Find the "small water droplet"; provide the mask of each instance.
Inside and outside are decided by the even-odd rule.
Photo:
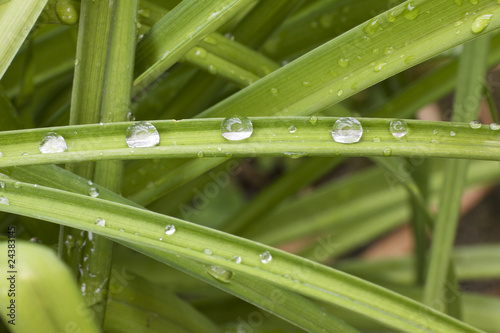
[[[450,133],[450,136],[454,137],[456,134],[454,131],[450,131],[449,135]]]
[[[292,132],[292,134],[296,132],[296,127],[292,125],[288,128],[288,129],[291,134]]]
[[[435,144],[439,143],[439,141],[435,139],[433,139],[432,138],[431,143],[435,143]]]
[[[128,121],[135,121],[135,116],[132,112],[128,112],[127,117]]]
[[[131,125],[127,128],[126,135],[126,141],[127,145],[131,148],[138,148],[153,147],[158,145],[160,141],[160,137],[158,132],[155,126],[148,122],[138,122]]]
[[[379,25],[378,18],[372,18],[365,27],[364,30],[367,33],[372,34],[372,35],[376,33],[379,28]]]
[[[65,139],[60,135],[54,132],[50,132],[45,135],[45,137],[40,141],[39,145],[39,149],[42,154],[48,153],[58,153],[67,151],[68,149]]]
[[[380,138],[376,137],[374,139],[373,137],[373,142],[376,143],[380,143],[381,142]]]
[[[309,118],[309,122],[313,125],[314,125],[316,124],[318,120],[317,116],[312,116]]]
[[[99,192],[97,188],[93,187],[91,187],[88,192],[88,195],[94,198],[98,197],[99,196]]]
[[[99,226],[105,227],[106,222],[105,219],[100,218],[96,218],[96,221],[95,219],[94,224],[98,225]]]
[[[0,204],[6,205],[10,205],[10,204],[9,200],[5,197],[4,196],[0,196]]]
[[[176,231],[176,229],[174,225],[169,225],[165,226],[165,234],[168,235],[173,235]]]
[[[493,130],[498,131],[496,130],[500,130],[500,124],[495,123],[491,123],[490,125],[490,129]]]
[[[470,128],[474,129],[478,129],[481,128],[481,123],[479,121],[475,120],[473,122],[472,120],[469,124]]]
[[[235,262],[236,264],[240,264],[242,261],[242,260],[241,256],[236,255],[234,256],[229,260]]]
[[[312,84],[308,81],[303,81],[302,84],[303,86],[310,87],[311,85]]]
[[[14,187],[18,189],[22,187],[22,183],[17,181],[14,183]]]
[[[385,148],[383,152],[384,156],[388,157],[392,155],[392,150],[389,146],[388,148]]]
[[[343,67],[347,67],[348,66],[350,61],[348,60],[350,59],[344,58],[340,58],[338,61],[339,66]]]
[[[252,135],[253,131],[253,125],[249,118],[238,116],[234,117],[228,117],[224,119],[221,125],[221,132],[223,137],[228,140],[232,141],[236,141],[243,140],[248,138]]]
[[[273,88],[270,89],[270,91],[273,96],[277,96],[279,94],[279,90],[278,89],[273,87]]]
[[[342,96],[343,92],[343,90],[341,89],[339,90],[338,90],[337,94],[339,97]]]
[[[340,143],[354,143],[358,142],[361,138],[363,133],[363,129],[361,123],[357,119],[350,117],[345,117],[337,120],[333,126],[332,136],[334,141]]]
[[[5,188],[5,183],[2,181],[0,181],[0,188],[3,189]]]
[[[74,61],[74,65],[77,66],[79,64],[79,60],[76,58]]]
[[[196,158],[203,158],[204,156],[204,152],[203,151],[199,151],[196,156],[198,157]]]
[[[209,73],[214,74],[214,75],[217,74],[217,68],[213,65],[209,65],[208,68]]]
[[[408,128],[407,123],[403,120],[394,120],[390,122],[390,131],[393,136],[397,138],[399,138],[404,137],[407,133]]]
[[[390,55],[393,54],[395,50],[394,47],[390,46],[388,47],[386,47],[384,51],[385,56],[386,55]]]
[[[267,263],[271,262],[272,258],[272,256],[269,251],[265,251],[259,255],[260,259],[260,260],[263,264],[267,264]]]
[[[220,281],[225,283],[229,283],[231,278],[232,278],[233,273],[230,271],[222,267],[213,265],[214,266],[206,266],[205,269],[207,273],[216,279]]]
[[[406,6],[404,11],[403,14],[404,17],[409,20],[413,20],[417,18],[419,14],[420,10],[413,2],[409,2]]]
[[[217,44],[217,40],[213,37],[209,35],[210,36],[207,36],[204,40],[204,42],[209,43],[207,44],[215,45]]]
[[[480,15],[474,19],[472,23],[471,28],[472,33],[477,34],[483,32],[489,24],[491,20],[492,14],[482,14],[484,15]]]
[[[293,159],[296,159],[307,156],[309,154],[305,152],[285,152],[284,155]]]
[[[212,255],[212,251],[210,249],[206,248],[205,250],[204,248],[204,253],[207,255]]]
[[[201,59],[205,59],[207,55],[207,51],[203,48],[199,47],[195,47],[194,49],[195,55],[196,56]]]
[[[373,70],[375,72],[379,72],[388,64],[385,62],[379,62],[374,65]]]
[[[405,63],[408,64],[412,62],[415,58],[415,57],[416,56],[412,55],[405,58]]]
[[[124,229],[119,229],[120,232],[124,232]]]

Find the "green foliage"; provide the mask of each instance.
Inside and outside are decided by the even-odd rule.
[[[485,97],[493,120],[498,119],[495,97],[496,81],[485,72],[500,63],[500,2],[492,0],[475,1],[261,0],[137,0],[124,2],[117,0],[0,1],[0,171],[0,222],[4,254],[15,257],[17,268],[1,265],[4,273],[15,270],[18,295],[8,294],[13,282],[2,279],[0,303],[4,309],[16,299],[16,327],[2,311],[3,326],[13,332],[166,332],[498,332],[498,298],[461,291],[461,282],[500,278],[497,244],[453,247],[464,190],[500,184],[500,125],[476,122]],[[403,258],[368,261],[360,251],[411,220],[415,249]],[[424,105],[446,103],[446,94],[456,90],[450,122],[421,120],[416,114]]]

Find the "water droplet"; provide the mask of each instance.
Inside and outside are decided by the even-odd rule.
[[[338,61],[339,66],[343,67],[347,67],[348,66],[350,61],[348,60],[350,59],[344,58],[340,58]]]
[[[120,232],[124,232],[124,229],[119,229]]]
[[[48,153],[58,153],[67,151],[68,149],[65,139],[60,135],[54,132],[50,132],[46,134],[46,136],[40,141],[39,145],[39,149],[42,154]]]
[[[384,51],[385,56],[386,55],[390,55],[393,54],[395,50],[394,47],[388,46],[390,47],[386,47]]]
[[[10,205],[10,204],[9,200],[5,197],[4,196],[0,196],[0,204],[6,205]]]
[[[308,81],[303,81],[302,84],[303,86],[310,87],[311,85],[312,84]]]
[[[483,32],[489,24],[492,16],[492,14],[482,14],[484,15],[480,15],[474,19],[472,23],[471,28],[472,33],[477,34]]]
[[[341,89],[339,90],[338,90],[337,94],[339,97],[342,96],[343,92],[343,90]]]
[[[373,142],[376,143],[380,143],[381,142],[380,138],[376,137],[374,139],[373,137]]]
[[[210,249],[206,248],[205,250],[204,248],[204,253],[207,255],[212,255],[212,251]]]
[[[374,72],[379,72],[388,64],[385,62],[380,62],[376,64],[375,64],[373,68]]]
[[[431,143],[435,143],[435,144],[439,143],[439,141],[435,139],[433,139],[432,138]]]
[[[209,65],[208,68],[209,73],[214,74],[214,75],[217,74],[217,68],[213,65]]]
[[[79,63],[79,60],[77,59],[74,60],[74,64],[76,67]]]
[[[314,125],[316,124],[318,120],[317,116],[312,116],[309,118],[309,122],[313,125]]]
[[[285,152],[284,155],[293,159],[296,159],[307,156],[309,154],[305,152]]]
[[[390,122],[390,131],[393,136],[397,138],[399,138],[404,137],[407,133],[408,128],[407,123],[403,120],[394,120]]]
[[[408,64],[412,62],[415,58],[415,57],[416,56],[412,55],[405,58],[405,63]]]
[[[365,27],[364,30],[367,33],[372,34],[372,35],[376,33],[379,28],[379,25],[378,18],[372,18]]]
[[[207,44],[215,45],[217,44],[217,40],[213,37],[209,35],[210,36],[207,36],[204,40],[204,42],[209,43]]]
[[[269,251],[265,251],[259,255],[260,259],[260,260],[263,264],[267,264],[267,263],[271,262],[272,258],[272,256]]]
[[[199,158],[203,158],[204,156],[204,152],[203,151],[199,151],[196,156]]]
[[[292,132],[292,134],[296,132],[296,127],[292,125],[288,128],[288,129],[291,134]]]
[[[97,188],[93,187],[91,187],[88,192],[88,195],[94,198],[98,197],[99,196],[99,192]]]
[[[22,187],[22,183],[17,181],[14,183],[14,187],[18,189]]]
[[[0,188],[3,189],[5,188],[5,183],[2,181],[0,181]]]
[[[225,283],[229,283],[231,278],[232,278],[233,273],[230,271],[222,267],[213,265],[215,266],[206,266],[205,269],[207,273],[216,279],[220,281]]]
[[[160,137],[158,132],[155,126],[148,122],[137,122],[128,127],[126,133],[126,141],[127,145],[131,148],[138,148],[153,147],[158,145],[160,141]]]
[[[469,124],[470,128],[474,129],[478,129],[481,128],[481,123],[479,121],[475,120],[473,122],[472,120]]]
[[[332,26],[332,25],[334,21],[334,15],[332,14],[322,14],[319,19],[319,23],[321,27],[326,29]]]
[[[221,127],[221,132],[223,137],[228,140],[232,141],[236,141],[243,140],[248,138],[252,135],[253,131],[253,125],[249,118],[238,116],[234,117],[228,117],[222,122]]]
[[[78,21],[78,10],[74,7],[70,1],[66,0],[61,0],[56,3],[56,8],[55,6],[57,16],[63,24],[69,25],[73,25],[77,23]]]
[[[357,119],[350,117],[345,117],[337,120],[333,126],[332,136],[334,141],[340,143],[354,143],[358,142],[361,138],[363,133],[363,129],[361,123]]]
[[[203,48],[199,47],[195,47],[194,49],[195,55],[196,56],[201,59],[205,59],[207,55],[207,51]]]
[[[273,88],[270,89],[270,91],[273,96],[277,96],[279,94],[279,90],[278,89],[273,87]]]
[[[454,131],[450,131],[450,136],[454,137],[456,134]]]
[[[236,256],[233,256],[230,260],[236,263],[236,264],[240,264],[242,261],[242,260],[241,256],[240,256],[234,255]]]
[[[420,9],[415,6],[413,2],[409,2],[406,6],[404,11],[403,14],[404,17],[409,20],[413,20],[417,18],[419,14],[420,10]]]
[[[500,130],[500,124],[495,123],[491,123],[490,125],[490,129],[493,130],[498,131],[496,130]]]
[[[392,12],[388,12],[387,17],[389,22],[395,22],[397,18],[398,14],[394,11],[390,11]]]
[[[99,226],[105,227],[105,223],[106,223],[105,219],[100,218],[96,218],[96,221],[95,219],[94,224],[98,225]]]
[[[128,121],[135,121],[135,116],[132,112],[128,112],[127,117]]]
[[[388,148],[385,148],[383,152],[384,156],[388,157],[392,155],[392,150],[389,146]]]
[[[168,235],[173,235],[176,231],[176,229],[174,225],[167,225],[165,228],[165,234]]]

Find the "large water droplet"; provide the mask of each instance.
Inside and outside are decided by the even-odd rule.
[[[138,148],[153,147],[159,144],[160,140],[159,134],[155,126],[148,122],[138,122],[131,125],[127,128],[126,135],[126,141],[127,145],[131,148]]]
[[[56,3],[56,14],[63,24],[72,25],[77,23],[78,21],[78,11],[69,0],[61,0]]]
[[[174,225],[167,225],[165,228],[165,234],[168,235],[173,235],[176,231],[176,229]]]
[[[39,149],[41,153],[58,153],[67,151],[68,149],[65,139],[60,135],[56,133],[52,132],[50,132],[46,134],[46,136],[40,141],[39,145]]]
[[[474,129],[478,129],[481,128],[481,123],[479,121],[475,120],[473,122],[472,120],[469,124],[470,128]]]
[[[88,195],[92,197],[94,197],[94,198],[99,196],[99,192],[97,188],[93,187],[90,187],[89,192],[88,190]]]
[[[229,283],[231,278],[232,278],[233,273],[230,271],[222,267],[213,265],[214,266],[206,266],[205,268],[207,273],[216,279],[220,281],[225,283]]]
[[[472,23],[471,28],[472,33],[477,34],[483,32],[489,24],[492,16],[492,14],[482,14],[484,15],[480,15],[474,19]]]
[[[263,264],[267,264],[267,263],[271,262],[272,258],[272,256],[269,251],[265,251],[259,255],[260,259],[260,260]]]
[[[0,204],[6,205],[10,205],[10,203],[8,199],[6,197],[0,196]]]
[[[334,141],[340,143],[354,143],[358,142],[361,138],[363,133],[363,129],[361,123],[357,119],[350,117],[345,117],[337,120],[333,126],[332,136]]]
[[[407,123],[403,120],[394,120],[390,122],[390,131],[393,136],[397,138],[399,138],[404,137],[407,133],[408,128]]]
[[[105,219],[100,218],[96,218],[96,221],[95,219],[94,224],[98,225],[99,226],[105,227],[106,222]]]
[[[500,130],[500,124],[495,123],[491,123],[490,125],[490,129],[493,130],[498,131],[496,130]]]
[[[224,119],[221,125],[221,132],[223,137],[228,140],[232,141],[236,141],[243,140],[248,138],[252,135],[253,131],[253,125],[249,118],[238,116],[240,117],[228,117]]]

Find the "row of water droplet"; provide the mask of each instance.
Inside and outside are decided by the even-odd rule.
[[[137,122],[127,128],[125,137],[126,143],[130,148],[138,148],[153,147],[159,145],[160,141],[160,136],[155,126],[148,122]],[[335,142],[342,143],[355,143],[359,141],[363,134],[363,129],[361,124],[356,118],[348,117],[344,117],[339,119],[333,124],[332,137]],[[226,140],[233,141],[239,141],[249,138],[253,132],[253,125],[250,119],[241,116],[237,117],[228,117],[223,120],[221,124],[221,134]],[[48,132],[39,144],[39,149],[41,153],[58,153],[68,151],[68,146],[64,137],[54,132]],[[406,135],[408,128],[407,123],[403,120],[392,120],[389,126],[390,131],[394,137],[401,138]],[[481,128],[482,124],[477,121],[470,122],[470,127],[474,129]],[[500,125],[493,122],[490,126],[491,130],[500,130]],[[290,133],[295,133],[298,129],[292,125],[288,128]],[[313,116],[309,119],[311,124],[317,123],[317,116]]]

